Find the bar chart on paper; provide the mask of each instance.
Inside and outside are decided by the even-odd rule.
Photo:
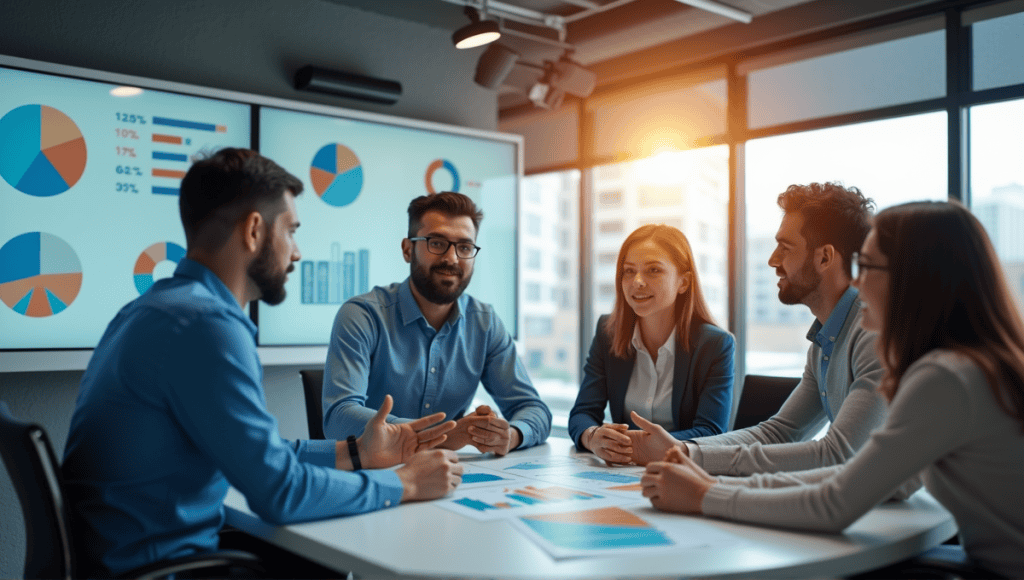
[[[552,507],[573,505],[590,507],[621,503],[621,499],[608,497],[603,495],[556,485],[526,485],[508,487],[503,485],[457,491],[452,499],[445,500],[439,504],[447,509],[478,520],[485,520],[505,518],[521,514],[550,511]]]

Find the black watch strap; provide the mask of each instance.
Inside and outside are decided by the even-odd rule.
[[[353,470],[361,470],[362,467],[358,452],[356,441],[356,437],[353,435],[349,435],[347,439],[348,448],[353,468]]]

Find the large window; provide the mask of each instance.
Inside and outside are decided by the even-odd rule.
[[[808,346],[805,335],[814,318],[804,305],[786,306],[778,302],[775,270],[766,264],[775,246],[774,237],[783,215],[777,204],[777,196],[791,184],[833,181],[860,188],[865,195],[874,199],[878,210],[908,200],[947,199],[946,113],[940,112],[753,140],[747,144],[746,192],[747,240],[746,244],[747,328],[746,374],[801,376]]]
[[[565,203],[571,204],[572,221],[539,224],[542,238],[555,228],[558,244],[568,251],[557,256],[524,240],[522,275],[535,285],[520,290],[544,318],[556,308],[579,311],[579,342],[565,353],[530,346],[532,363],[539,369],[586,353],[598,317],[611,311],[616,294],[615,263],[622,240],[642,224],[661,223],[680,228],[691,241],[707,299],[722,326],[731,325],[746,352],[736,353],[745,374],[800,375],[807,355],[806,332],[814,318],[806,307],[779,304],[776,272],[767,264],[782,215],[775,198],[790,184],[832,180],[860,188],[881,209],[907,201],[963,196],[990,233],[1017,300],[1024,305],[1024,102],[1024,2],[970,2],[944,6],[895,7],[871,29],[842,25],[852,32],[831,38],[815,33],[765,47],[785,47],[766,52],[757,46],[647,76],[633,85],[628,79],[598,87],[594,94],[554,112],[534,113],[535,121],[502,122],[502,128],[527,135],[527,168],[587,167],[581,195],[587,206],[584,295],[563,289],[563,280],[580,278],[576,198],[567,198],[551,208],[523,208],[534,216],[565,216]],[[738,245],[744,264],[730,264],[728,250],[734,234],[746,237]],[[732,177],[740,209],[730,223],[729,190]],[[728,149],[723,143],[736,144],[740,153],[730,176]],[[957,10],[963,34],[947,29],[947,17]],[[730,302],[744,310],[740,321],[728,319]],[[969,182],[964,192],[949,189],[961,175]],[[537,233],[537,222],[521,221],[524,231]],[[962,167],[957,160],[960,147],[969,152]],[[565,398],[573,398],[578,383],[573,382]],[[729,287],[729,273],[735,273],[736,289]],[[528,178],[544,181],[562,173]],[[530,326],[541,330],[547,326],[535,320]],[[560,336],[554,321],[551,334]]]
[[[1024,139],[1024,100],[1011,101],[973,107],[970,112],[971,164],[971,203],[973,211],[985,227],[1002,262],[1007,280],[1017,299],[1020,306],[1024,308],[1024,164]]]
[[[945,35],[942,18],[933,18],[894,28],[875,30],[748,61],[740,68],[748,72],[749,122],[751,129],[941,97],[945,94]]]
[[[1024,7],[1020,2],[1010,2],[1000,5],[990,6],[967,12],[964,16],[964,24],[972,23],[972,45],[971,49],[973,69],[972,81],[974,90],[980,90],[1020,83],[1024,83],[1024,58],[1020,58],[1024,48],[1024,12],[1020,12]]]
[[[529,216],[528,226],[520,231],[520,243],[526,266],[520,268],[520,287],[525,299],[521,301],[524,324],[521,338],[523,358],[531,378],[541,397],[551,407],[555,432],[564,434],[569,412],[579,388],[579,171],[571,170],[529,176],[524,179],[520,216]]]

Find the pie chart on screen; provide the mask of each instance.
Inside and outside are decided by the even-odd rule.
[[[29,232],[13,238],[0,247],[0,300],[16,313],[30,317],[41,318],[60,313],[72,304],[79,292],[83,277],[81,264],[77,255],[68,243],[54,235],[43,232]]]
[[[360,194],[363,183],[363,171],[359,160],[352,150],[343,145],[335,143],[326,145],[319,150],[314,157],[310,169],[310,178],[315,192],[322,200],[332,206],[339,207],[345,206],[353,202]]]
[[[154,283],[154,271],[158,265],[166,261],[176,264],[186,255],[185,249],[179,245],[169,241],[155,243],[145,249],[138,257],[133,270],[134,280],[135,285],[140,295],[146,292]]]
[[[28,195],[39,197],[49,197],[65,192],[76,184],[84,172],[87,156],[85,139],[75,122],[61,111],[45,105],[31,104],[13,109],[0,119],[0,176],[14,188]]]

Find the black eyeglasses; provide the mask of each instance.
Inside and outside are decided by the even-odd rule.
[[[854,279],[859,279],[861,275],[872,269],[883,271],[888,271],[890,267],[886,266],[872,264],[862,261],[861,256],[857,251],[852,256],[851,264],[852,268],[852,274]]]
[[[425,241],[429,252],[436,255],[445,255],[451,246],[455,246],[457,257],[461,259],[471,259],[475,257],[481,248],[469,242],[453,242],[441,237],[410,237],[409,240],[413,242],[420,241]]]

